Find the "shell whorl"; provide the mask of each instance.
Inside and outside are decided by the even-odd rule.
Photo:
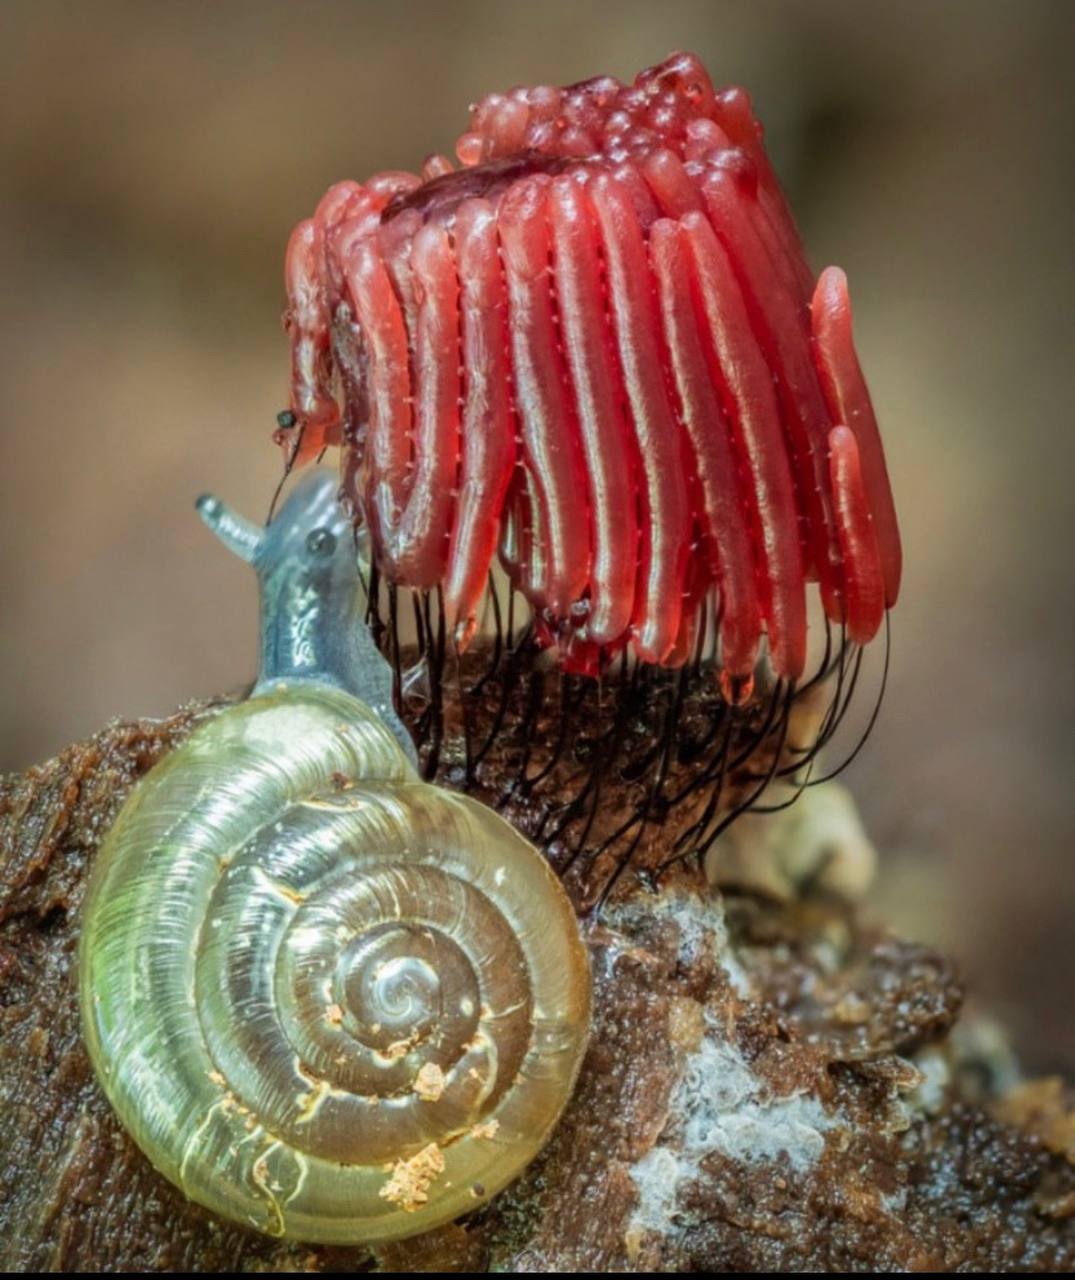
[[[238,1222],[303,1240],[341,1243],[390,1239],[426,1229],[475,1208],[517,1175],[541,1147],[570,1095],[589,1031],[589,970],[573,909],[545,861],[507,822],[478,802],[421,781],[392,727],[354,695],[327,682],[262,679],[251,698],[216,715],[150,772],[130,796],[100,850],[85,914],[80,974],[85,1035],[98,1077],[122,1121],[151,1161],[191,1198]]]

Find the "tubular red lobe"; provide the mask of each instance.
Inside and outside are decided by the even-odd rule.
[[[322,232],[327,235],[338,224],[362,212],[370,205],[371,201],[367,188],[351,180],[346,180],[337,183],[329,188],[319,202],[314,213],[314,220]]]
[[[399,582],[412,587],[434,587],[443,577],[447,561],[449,524],[453,508],[459,452],[460,355],[459,288],[449,234],[440,226],[426,225],[415,237],[411,260],[417,298],[415,369],[415,429],[409,491],[391,555],[399,570]]]
[[[445,596],[447,622],[465,648],[476,625],[476,613],[496,546],[501,512],[515,463],[515,430],[509,398],[510,363],[506,292],[500,264],[495,209],[488,201],[474,199],[461,205],[455,224],[455,239],[461,288],[462,364],[465,374],[461,471],[455,523],[451,538]]]
[[[588,582],[590,567],[589,522],[587,514],[587,491],[581,451],[568,394],[554,319],[549,262],[551,247],[546,207],[547,178],[525,180],[510,191],[500,206],[499,227],[509,299],[516,410],[520,418],[526,467],[540,507],[541,526],[547,540],[547,598],[543,603],[564,618]]]
[[[645,662],[662,663],[673,647],[679,629],[690,522],[681,433],[668,396],[649,266],[642,234],[629,197],[614,178],[599,174],[590,185],[607,264],[609,291],[621,368],[641,463],[646,508],[640,585],[636,607],[635,649]]]
[[[316,456],[329,440],[329,434],[339,427],[339,409],[333,393],[330,342],[330,316],[324,272],[324,233],[315,218],[299,224],[291,234],[285,257],[285,287],[288,299],[286,323],[291,345],[291,407],[297,421],[295,427],[276,434],[289,460],[300,464]]]
[[[299,464],[318,456],[325,446],[341,444],[341,414],[333,391],[331,337],[333,311],[342,289],[341,269],[335,248],[341,223],[350,222],[352,241],[357,231],[368,235],[387,202],[418,184],[418,178],[410,174],[391,172],[375,175],[365,186],[349,180],[333,184],[321,199],[312,218],[298,225],[292,235],[285,259],[285,287],[288,299],[287,327],[291,337],[292,354],[291,407],[296,419],[295,428],[276,434],[290,460]]]
[[[885,605],[882,564],[860,463],[860,454],[854,433],[846,426],[838,425],[830,433],[830,464],[838,531],[846,568],[846,624],[849,639],[862,646],[874,638],[883,620]]]
[[[732,171],[714,168],[706,176],[704,187],[709,215],[742,283],[756,330],[781,392],[785,420],[791,436],[800,495],[807,518],[808,541],[827,614],[836,621],[841,615],[842,570],[833,516],[826,461],[829,418],[794,299],[787,294],[773,274],[769,258],[749,215],[747,202]]]
[[[350,241],[343,232],[340,238],[340,251],[348,294],[365,340],[368,373],[367,377],[369,416],[367,443],[367,516],[379,552],[390,575],[394,572],[395,530],[403,510],[410,462],[412,426],[412,400],[407,338],[401,310],[375,239],[360,238]]]
[[[803,673],[806,654],[806,615],[803,572],[793,480],[770,372],[751,328],[747,308],[727,255],[703,214],[690,214],[682,220],[694,268],[694,279],[712,353],[714,382],[722,391],[740,455],[746,460],[751,482],[748,487],[762,568],[758,581],[767,624],[771,659],[776,674],[793,680]]]
[[[643,163],[644,175],[665,217],[678,218],[687,213],[702,210],[703,202],[697,186],[690,178],[678,157],[668,149],[662,149],[649,154]]]
[[[381,222],[374,237],[384,261],[393,289],[397,297],[404,321],[404,331],[408,338],[413,357],[418,308],[417,296],[411,259],[414,240],[423,225],[422,217],[416,211],[408,211],[390,222]]]
[[[847,425],[855,434],[884,573],[886,607],[893,607],[898,596],[902,567],[901,541],[882,443],[871,400],[854,347],[851,309],[845,273],[838,268],[829,266],[819,276],[811,308],[814,351],[818,372],[833,421]]]
[[[613,344],[605,314],[598,237],[586,189],[568,177],[553,181],[549,201],[563,346],[572,381],[586,467],[592,523],[593,559],[590,581],[590,610],[586,623],[586,635],[599,646],[614,642],[629,628],[633,611],[635,576],[639,556],[633,439],[623,417]]]
[[[750,534],[737,483],[737,460],[705,357],[690,289],[683,287],[690,268],[680,223],[661,219],[651,230],[651,249],[665,333],[685,426],[693,448],[704,504],[704,524],[715,560],[722,601],[720,630],[722,665],[734,675],[748,675],[754,668],[760,635],[761,620]]]
[[[730,702],[748,698],[762,633],[775,674],[795,682],[806,667],[806,580],[818,578],[826,613],[861,636],[875,626],[874,586],[891,606],[900,586],[900,543],[879,433],[854,349],[845,279],[832,268],[815,285],[746,92],[715,90],[698,58],[681,52],[623,84],[607,75],[563,88],[546,85],[487,95],[471,108],[470,129],[457,140],[458,170],[443,156],[428,156],[419,175],[393,171],[334,185],[291,238],[286,263],[294,425],[277,433],[291,461],[303,462],[339,442],[344,493],[373,533],[373,555],[390,582],[421,589],[442,588],[447,622],[461,648],[471,638],[495,553],[531,605],[538,642],[557,646],[564,669],[596,674],[627,645],[644,662],[673,666],[689,660],[701,638],[697,623],[718,592],[721,686]],[[845,425],[853,433],[854,455],[838,435],[830,455],[830,432]],[[868,532],[877,546],[881,579],[871,567]]]
[[[784,193],[764,147],[764,131],[753,111],[750,95],[745,89],[736,86],[725,89],[715,96],[714,119],[726,134],[731,145],[742,148],[751,159],[758,179],[760,205],[776,242],[782,246],[784,256],[799,281],[799,291],[805,299],[809,298],[813,280],[798,231]]]
[[[628,162],[617,165],[612,171],[611,177],[615,180],[617,187],[629,200],[634,209],[637,221],[644,235],[660,215],[660,209],[652,191],[635,164]]]

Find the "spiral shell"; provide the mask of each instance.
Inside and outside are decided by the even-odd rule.
[[[223,1215],[271,1234],[329,1243],[387,1240],[423,1230],[473,1209],[515,1177],[540,1149],[571,1092],[586,1042],[590,1000],[588,962],[570,903],[542,857],[499,816],[476,802],[420,781],[393,733],[365,704],[338,688],[281,684],[207,721],[138,785],[101,849],[86,909],[80,965],[85,1034],[96,1072],[123,1123],[156,1167],[193,1199]]]

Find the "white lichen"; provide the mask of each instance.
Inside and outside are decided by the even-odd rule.
[[[638,1191],[639,1200],[627,1232],[643,1230],[666,1231],[677,1208],[680,1187],[699,1178],[701,1161],[714,1151],[745,1165],[780,1162],[795,1172],[807,1171],[820,1158],[825,1146],[825,1134],[839,1124],[838,1118],[828,1114],[817,1099],[805,1093],[777,1096],[753,1071],[735,1046],[724,1040],[713,1019],[706,1017],[706,1031],[698,1049],[686,1056],[683,1072],[669,1103],[670,1123],[661,1141],[630,1169]]]

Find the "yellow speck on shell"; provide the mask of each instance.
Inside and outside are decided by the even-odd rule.
[[[406,1212],[414,1212],[429,1201],[429,1187],[445,1168],[444,1154],[436,1143],[430,1143],[410,1159],[397,1161],[390,1166],[391,1176],[379,1192],[380,1196],[393,1203]]]
[[[427,1062],[421,1067],[416,1076],[413,1085],[414,1092],[424,1101],[433,1102],[439,1100],[445,1090],[445,1076],[441,1067],[435,1063]]]

